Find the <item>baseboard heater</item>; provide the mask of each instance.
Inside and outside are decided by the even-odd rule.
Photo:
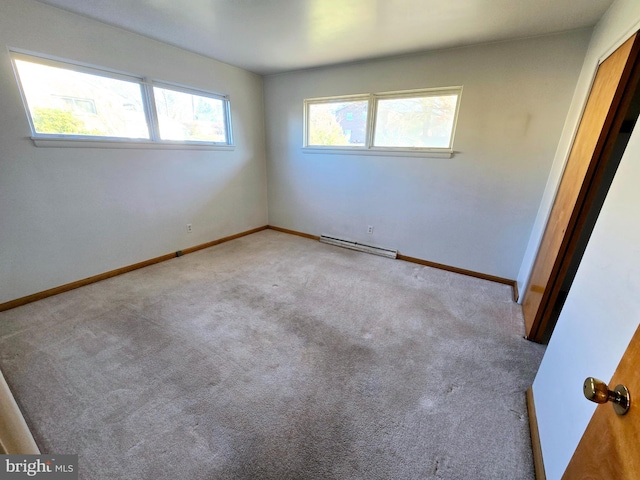
[[[319,240],[320,242],[342,247],[358,251],[369,253],[394,259],[397,259],[397,250],[387,249],[368,245],[324,235],[321,235]]]

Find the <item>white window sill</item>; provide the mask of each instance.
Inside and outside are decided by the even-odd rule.
[[[335,155],[339,154],[358,155],[394,156],[422,157],[431,158],[452,158],[455,152],[453,150],[433,151],[418,149],[369,148],[359,147],[303,147],[301,152],[311,154],[330,154]]]
[[[115,149],[156,149],[179,150],[204,150],[231,151],[235,149],[234,145],[215,144],[191,142],[157,142],[145,140],[126,140],[112,139],[106,140],[74,138],[56,138],[30,137],[36,147],[73,148],[92,148]]]

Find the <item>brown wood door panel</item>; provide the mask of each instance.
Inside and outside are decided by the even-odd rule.
[[[574,231],[580,220],[584,205],[605,148],[640,49],[640,40],[636,33],[603,62],[598,69],[558,190],[532,271],[531,278],[524,296],[523,307],[527,338],[537,341],[541,341],[548,323],[555,300],[559,293],[564,274],[568,265],[569,245],[575,244]]]
[[[627,414],[623,416],[616,415],[610,403],[599,405],[590,421],[562,478],[566,480],[640,479],[640,375],[637,367],[640,363],[640,327],[638,327],[628,347],[609,384],[610,389],[619,384],[624,384],[629,388],[631,399],[631,406]]]

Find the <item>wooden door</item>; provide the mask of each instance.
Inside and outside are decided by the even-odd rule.
[[[598,179],[606,166],[606,161],[612,150],[635,87],[630,84],[637,82],[635,67],[640,52],[640,38],[636,33],[604,61],[599,67],[569,156],[532,271],[531,278],[524,296],[523,307],[527,338],[538,342],[542,340],[550,323],[553,309],[571,262],[572,254],[576,251],[582,225],[585,221]]]
[[[640,363],[640,327],[638,327],[629,345],[608,386],[610,390],[620,383],[626,385],[630,391],[631,405],[627,414],[623,416],[616,415],[610,403],[599,405],[596,410],[563,476],[563,480],[640,479],[640,373],[637,368]]]

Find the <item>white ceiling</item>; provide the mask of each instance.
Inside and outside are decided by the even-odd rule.
[[[553,33],[594,25],[610,5],[613,0],[38,0],[44,3],[89,17],[262,74],[269,74],[292,70],[400,54]]]

